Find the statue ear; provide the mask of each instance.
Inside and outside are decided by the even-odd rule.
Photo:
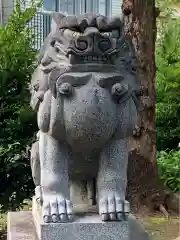
[[[51,30],[51,32],[55,32],[58,28],[59,30],[60,23],[62,19],[66,17],[67,16],[60,12],[53,12],[52,15]]]
[[[121,19],[119,18],[121,17],[116,16],[112,17],[114,18],[108,19],[107,27],[110,29],[120,29],[122,31],[123,24]]]
[[[52,19],[57,23],[55,24],[59,24],[61,20],[65,17],[67,16],[60,12],[53,12],[52,15]]]

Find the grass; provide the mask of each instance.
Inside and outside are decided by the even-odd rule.
[[[152,240],[173,240],[177,238],[180,234],[179,228],[180,218],[177,216],[171,216],[168,220],[161,216],[151,215],[153,216],[144,216],[139,219],[138,219],[144,227],[152,236]]]
[[[0,217],[0,240],[5,240],[6,239],[7,227],[7,220],[6,216],[8,215],[4,214],[1,214]]]

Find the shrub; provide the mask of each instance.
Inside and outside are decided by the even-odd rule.
[[[158,150],[175,149],[180,141],[180,93],[180,37],[180,20],[178,19],[174,20],[170,19],[162,26],[160,33],[160,38],[158,39],[156,51],[156,65],[157,63],[156,82],[157,101],[156,110],[156,116],[157,138],[157,146]]]
[[[31,195],[33,190],[33,185],[30,172],[29,162],[25,153],[27,145],[30,145],[32,140],[34,131],[36,131],[36,121],[35,114],[29,107],[30,96],[28,86],[29,83],[36,64],[36,53],[33,48],[35,37],[31,29],[27,28],[27,24],[36,13],[41,3],[36,1],[32,3],[31,7],[30,7],[21,12],[21,5],[20,0],[17,0],[14,12],[10,17],[8,24],[0,28],[0,130],[0,187],[0,202],[2,210],[14,209],[21,204],[23,200]]]
[[[174,150],[169,151],[171,152],[161,151],[157,154],[157,161],[160,177],[166,186],[173,191],[176,192],[180,191],[180,151]]]
[[[9,210],[15,210],[20,207],[26,197],[27,198],[31,196],[33,191],[33,183],[31,177],[31,171],[29,165],[28,153],[23,149],[24,147],[19,142],[15,142],[17,143],[12,144],[5,148],[1,147],[0,150],[0,181],[1,187],[0,194],[1,212],[3,212]]]

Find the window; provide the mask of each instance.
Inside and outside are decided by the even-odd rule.
[[[81,14],[89,12],[99,13],[99,14],[107,16],[111,16],[112,7],[112,5],[115,11],[117,6],[118,7],[116,2],[122,2],[122,0],[44,0],[44,2],[43,7],[44,11],[61,11],[70,14]],[[118,11],[120,10],[118,9],[117,9]]]
[[[106,14],[106,0],[99,0],[99,14],[104,15]]]
[[[43,10],[48,11],[58,11],[58,0],[44,0],[43,5]]]
[[[78,15],[81,14],[82,10],[81,11],[82,7],[82,0],[74,0],[74,13]]]
[[[71,15],[72,14],[76,14],[75,11],[75,1],[73,0],[67,0],[65,1],[66,5],[65,4],[66,8],[66,12]]]
[[[111,16],[111,5],[113,0],[99,0],[99,14],[106,16]]]
[[[112,9],[111,10],[112,16],[121,16],[122,12],[121,6],[122,6],[123,1],[121,0],[112,0]]]

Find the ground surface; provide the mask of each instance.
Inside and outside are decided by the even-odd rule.
[[[140,213],[142,214],[136,214],[137,219],[152,236],[152,240],[174,240],[178,237],[180,236],[180,217],[176,214],[171,214],[169,218],[170,219],[165,219],[163,215],[160,213],[147,214],[147,215]]]
[[[145,211],[140,212],[142,213],[136,214],[135,214],[137,218],[147,231],[151,233],[153,237],[152,239],[155,240],[175,240],[180,234],[180,217],[174,214],[171,214],[170,218],[168,220],[163,217],[164,216],[159,213],[148,213]],[[6,215],[4,214],[5,215],[0,215],[0,240],[6,240]],[[25,206],[24,210],[28,210],[32,207],[27,205],[28,206]]]

